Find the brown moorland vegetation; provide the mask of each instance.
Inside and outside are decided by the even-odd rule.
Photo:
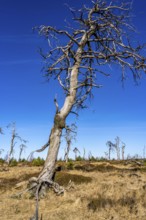
[[[58,196],[51,190],[48,191],[45,198],[41,199],[39,203],[39,213],[42,214],[42,220],[82,220],[86,219],[95,220],[101,220],[105,219],[110,220],[144,220],[146,215],[146,169],[144,164],[140,166],[139,164],[132,162],[120,162],[109,161],[105,162],[73,162],[67,165],[63,163],[57,164],[61,167],[61,171],[56,172],[55,181],[66,188],[64,195]],[[33,215],[35,208],[35,200],[29,193],[25,193],[20,197],[16,195],[27,187],[28,181],[30,177],[37,176],[42,167],[32,166],[20,166],[18,163],[18,166],[12,167],[7,167],[3,165],[0,166],[0,192],[1,196],[0,201],[0,219],[7,220],[9,219],[14,220],[28,220]]]

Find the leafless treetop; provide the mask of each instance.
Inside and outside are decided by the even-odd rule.
[[[82,9],[78,10],[70,9],[73,16],[73,22],[70,27],[62,30],[58,29],[55,27],[43,25],[39,27],[39,33],[48,39],[49,47],[49,52],[45,56],[41,50],[41,52],[46,61],[46,75],[48,79],[52,78],[56,78],[68,96],[70,93],[70,76],[71,72],[79,57],[80,59],[79,72],[78,79],[77,94],[75,105],[82,104],[83,102],[92,91],[92,87],[102,87],[98,82],[98,74],[102,74],[106,76],[110,75],[108,71],[110,65],[117,64],[121,66],[122,72],[122,80],[124,80],[129,69],[132,73],[135,80],[141,77],[141,72],[146,72],[146,59],[141,52],[145,45],[137,45],[130,40],[129,33],[134,32],[134,28],[130,24],[129,17],[130,19],[131,2],[122,3],[112,2],[98,0],[92,2],[91,8],[84,5]],[[62,39],[62,43],[57,42],[59,38]],[[82,49],[80,55],[78,48]],[[102,69],[104,65],[106,68]]]

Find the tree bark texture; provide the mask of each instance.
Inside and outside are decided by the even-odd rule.
[[[49,139],[49,148],[46,160],[43,168],[38,178],[39,183],[40,182],[45,180],[52,181],[53,176],[54,176],[56,160],[57,160],[58,152],[60,144],[61,136],[63,128],[65,128],[65,122],[67,117],[71,111],[76,100],[76,96],[78,84],[78,70],[80,66],[81,61],[81,57],[83,49],[86,43],[88,38],[92,33],[92,31],[88,31],[90,32],[84,34],[81,40],[80,45],[77,50],[76,55],[76,61],[72,69],[70,77],[70,83],[69,94],[66,96],[63,107],[59,110],[61,111],[56,112],[54,119],[54,123]]]

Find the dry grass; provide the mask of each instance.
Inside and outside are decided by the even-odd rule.
[[[144,220],[146,215],[146,179],[145,172],[143,172],[143,167],[141,171],[135,167],[131,167],[131,165],[103,163],[93,163],[88,165],[82,164],[77,164],[74,166],[84,166],[85,169],[71,170],[70,171],[64,170],[57,173],[56,178],[58,182],[66,187],[70,179],[74,182],[74,187],[69,190],[62,196],[57,196],[51,191],[49,191],[46,198],[40,201],[40,214],[43,213],[43,220],[82,220],[86,219],[95,220],[101,220],[105,219],[110,220]],[[41,167],[10,167],[9,170],[0,172],[0,191],[1,195],[0,204],[0,219],[5,220],[28,220],[33,215],[35,208],[35,203],[34,199],[30,199],[27,194],[19,199],[9,197],[25,188],[26,186],[25,182],[32,176],[36,175],[37,176],[41,169]],[[18,187],[19,182],[24,183]]]

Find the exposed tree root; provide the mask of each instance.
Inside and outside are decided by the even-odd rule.
[[[44,178],[45,179],[40,179],[40,180],[35,177],[33,177],[29,180],[29,184],[28,185],[30,190],[29,190],[31,194],[35,196],[36,200],[36,209],[33,217],[30,218],[30,220],[39,220],[39,198],[42,198],[46,196],[46,190],[50,188],[52,188],[57,195],[63,194],[64,192],[64,188],[62,187],[57,183],[51,180],[46,179]],[[42,217],[41,218],[42,220]]]
[[[24,183],[28,185],[27,186],[24,190],[18,193],[11,196],[12,198],[16,198],[20,199],[23,194],[28,193],[32,196],[30,197],[34,197],[36,201],[35,209],[35,213],[34,214],[29,220],[42,220],[42,215],[40,218],[39,215],[39,200],[42,198],[46,197],[47,190],[49,189],[53,189],[54,192],[58,195],[59,195],[63,194],[65,190],[67,191],[74,187],[74,183],[70,180],[67,187],[66,186],[64,190],[64,188],[54,181],[55,177],[55,172],[52,179],[54,180],[50,180],[49,178],[43,178],[41,175],[41,178],[37,177],[31,177],[28,182],[26,182]]]
[[[57,183],[51,180],[45,179],[40,179],[40,180],[35,177],[32,177],[29,181],[28,188],[31,190],[29,190],[32,195],[33,193],[36,197],[36,193],[39,197],[44,197],[46,194],[46,190],[50,188],[52,188],[57,195],[63,194],[64,192],[64,188],[62,187]]]

